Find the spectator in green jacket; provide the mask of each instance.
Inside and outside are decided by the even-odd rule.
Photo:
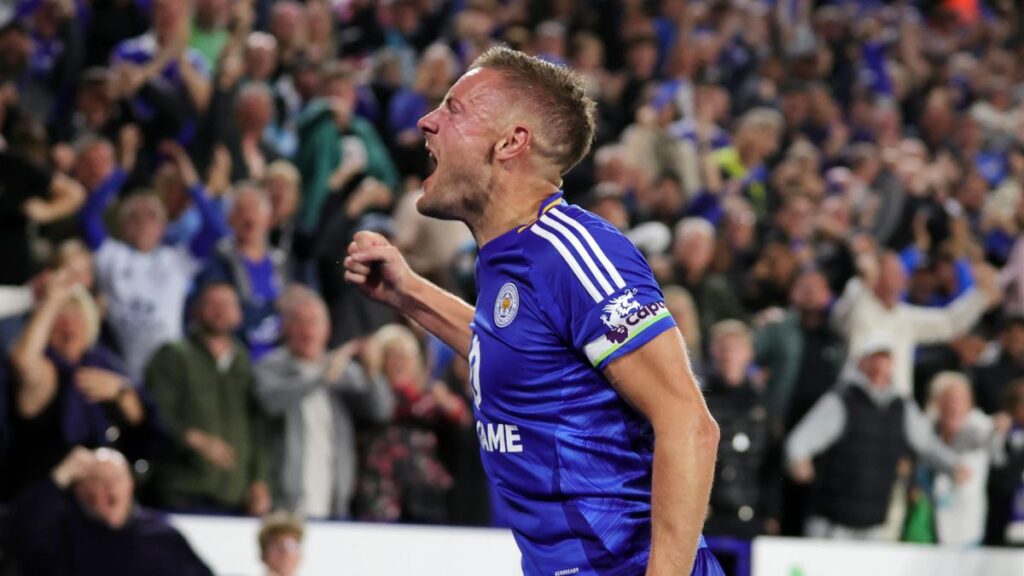
[[[820,271],[810,270],[799,275],[790,292],[790,309],[777,318],[771,318],[758,330],[755,340],[755,362],[769,373],[765,388],[765,401],[771,415],[776,422],[782,423],[787,431],[793,427],[811,407],[835,382],[845,354],[844,341],[828,326],[828,315],[833,296],[825,276]]]
[[[166,419],[171,448],[165,460],[154,466],[154,496],[160,506],[181,511],[198,512],[265,514],[271,508],[263,438],[263,417],[252,393],[254,377],[246,347],[232,336],[241,322],[241,312],[237,294],[231,285],[211,282],[202,288],[195,306],[196,329],[183,340],[165,345],[152,358],[146,372],[146,385],[154,396]]]
[[[764,400],[776,435],[789,432],[824,394],[830,390],[837,379],[845,356],[844,342],[828,325],[828,315],[833,296],[823,272],[812,270],[801,273],[790,292],[790,309],[767,320],[755,335],[755,361],[768,375],[765,384]],[[810,509],[812,490],[785,477],[781,486],[780,526],[783,535],[801,535]]]
[[[295,160],[303,181],[302,201],[296,223],[300,231],[309,234],[313,233],[321,219],[321,210],[329,192],[348,192],[362,175],[373,177],[387,185],[393,191],[397,190],[399,175],[385,145],[370,121],[355,115],[358,83],[348,68],[330,66],[321,73],[321,97],[311,102],[300,114],[298,119],[299,145]]]

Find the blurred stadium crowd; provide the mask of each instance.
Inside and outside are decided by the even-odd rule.
[[[472,301],[475,245],[462,224],[427,220],[414,210],[420,180],[432,169],[416,125],[478,54],[499,42],[582,72],[600,109],[595,152],[564,178],[565,196],[611,221],[644,252],[661,283],[723,434],[706,533],[744,538],[772,534],[974,545],[1024,543],[1024,29],[1024,11],[1014,1],[602,0],[13,0],[0,3],[0,345],[0,549],[27,574],[204,574],[208,571],[157,511],[261,516],[278,509],[306,518],[476,525],[501,524],[501,507],[490,501],[479,459],[465,364],[439,343],[343,283],[340,261],[354,232],[373,229],[392,238],[416,271]],[[280,518],[259,540],[274,574],[295,565],[302,528]]]

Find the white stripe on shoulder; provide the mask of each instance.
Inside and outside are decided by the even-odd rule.
[[[535,224],[529,228],[534,233],[548,241],[554,247],[569,266],[586,289],[595,302],[600,302],[604,299],[601,294],[583,271],[576,260],[562,242],[553,234],[545,229],[541,228],[539,224]]]
[[[581,243],[566,227],[560,224],[548,215],[541,216],[540,221],[552,229],[570,243],[587,266],[593,276],[607,295],[612,295],[614,291],[613,288]]]
[[[548,212],[566,223],[578,231],[604,266],[615,285],[620,289],[625,287],[625,282],[615,267],[607,257],[588,230],[575,220],[562,213],[559,208],[554,208]]]

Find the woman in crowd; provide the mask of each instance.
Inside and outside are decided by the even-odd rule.
[[[957,453],[961,464],[969,469],[969,474],[965,481],[958,483],[947,474],[934,473],[931,496],[934,502],[936,535],[939,543],[957,545],[977,545],[982,541],[987,503],[985,489],[988,473],[993,425],[991,419],[975,407],[970,382],[963,374],[955,372],[942,372],[933,378],[930,389],[929,413],[935,424],[936,431],[943,442]]]
[[[115,445],[131,459],[153,457],[161,435],[151,400],[128,378],[122,362],[106,348],[97,344],[100,321],[96,304],[86,290],[64,269],[52,275],[27,327],[15,344],[10,363],[14,394],[14,410],[9,463],[1,479],[4,494],[10,495],[47,474],[76,445],[91,447]]]
[[[430,380],[418,340],[408,328],[392,324],[379,329],[368,345],[375,347],[377,359],[369,362],[380,362],[382,372],[396,396],[396,409],[390,424],[367,433],[364,452],[365,456],[357,497],[357,516],[364,520],[439,523],[446,521],[446,496],[453,483],[452,477],[440,461],[438,453],[438,428],[444,424],[468,425],[471,418],[469,410],[462,398],[452,393],[443,382]]]

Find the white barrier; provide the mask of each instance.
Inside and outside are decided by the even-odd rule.
[[[753,576],[1024,576],[1024,550],[981,548],[968,549],[925,545],[848,542],[785,538],[757,538],[753,545]]]
[[[440,528],[413,526],[331,522],[311,522],[307,524],[303,547],[304,558],[301,573],[306,576],[334,575],[353,576],[478,576],[521,576],[520,554],[509,530],[492,529]],[[262,576],[265,572],[260,565],[257,538],[260,523],[254,519],[226,518],[198,516],[172,516],[171,521],[185,536],[192,546],[218,576]]]
[[[306,528],[302,574],[306,576],[337,575],[354,576],[521,576],[520,555],[509,530],[448,528],[333,522],[309,522]],[[1024,576],[1024,550],[982,549],[963,549],[921,545],[867,543],[766,537],[755,539],[753,546],[752,576]],[[257,543],[258,521],[253,519],[194,516],[172,516],[171,522],[181,530],[196,551],[219,576],[262,576]]]

